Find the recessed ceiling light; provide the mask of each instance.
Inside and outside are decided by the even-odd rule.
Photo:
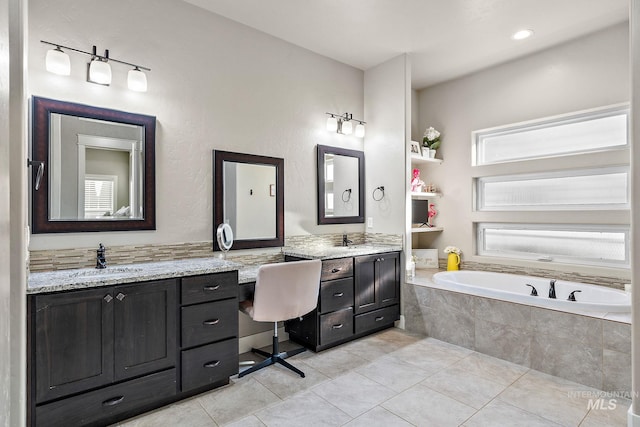
[[[527,38],[533,35],[533,30],[527,29],[523,29],[525,30],[520,30],[516,32],[511,36],[513,40],[522,40]]]

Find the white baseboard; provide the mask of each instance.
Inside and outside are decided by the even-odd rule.
[[[640,427],[640,416],[633,413],[632,410],[632,406],[630,406],[628,411],[627,424],[628,427]]]
[[[398,321],[394,322],[394,326],[400,329],[405,329],[405,317],[404,315],[400,315],[400,319]]]
[[[273,330],[269,330],[264,332],[256,334],[243,337],[239,338],[239,354],[245,353],[251,351],[251,348],[259,348],[272,345]],[[278,340],[279,342],[288,340],[288,333],[284,332],[284,327],[280,327],[282,328],[278,328]]]

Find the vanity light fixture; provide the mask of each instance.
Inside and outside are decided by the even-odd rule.
[[[147,88],[147,81],[146,74],[141,70],[150,71],[150,68],[115,59],[109,57],[109,50],[105,50],[104,56],[96,54],[96,46],[93,46],[92,52],[89,52],[42,40],[40,42],[56,47],[47,52],[46,61],[46,67],[47,71],[57,74],[64,75],[70,75],[70,62],[69,57],[66,53],[62,51],[62,48],[91,56],[91,60],[88,66],[88,72],[87,81],[108,86],[111,83],[112,77],[110,62],[118,63],[133,67],[129,72],[127,78],[128,88],[133,91],[146,92]]]
[[[365,134],[365,130],[364,121],[353,118],[351,113],[346,113],[342,115],[331,113],[325,113],[330,116],[327,120],[327,130],[331,132],[336,132],[340,134],[348,135],[352,134],[354,130],[352,121],[360,123],[355,128],[355,136],[362,138]]]
[[[525,29],[517,31],[510,37],[514,40],[523,40],[532,36],[534,32],[530,29]]]

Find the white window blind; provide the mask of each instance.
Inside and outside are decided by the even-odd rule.
[[[117,176],[106,176],[94,175],[85,177],[85,217],[95,217],[107,215],[112,215],[115,210],[116,202],[116,186]]]

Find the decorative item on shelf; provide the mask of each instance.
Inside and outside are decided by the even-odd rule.
[[[420,145],[419,143],[415,141],[411,141],[411,153],[420,155],[421,154],[421,150]]]
[[[425,186],[425,192],[430,193],[436,193],[437,191],[437,187],[431,183],[429,183],[429,184]]]
[[[417,269],[430,268],[438,268],[438,249],[413,249],[412,252],[413,256],[412,257],[415,261],[415,265]]]
[[[452,271],[459,270],[460,260],[460,256],[461,252],[460,249],[454,246],[447,246],[443,251],[448,254],[447,265],[447,270]]]
[[[427,150],[429,158],[435,158],[436,150],[440,147],[441,143],[440,137],[441,133],[432,127],[428,127],[425,131],[423,138],[423,151]]]
[[[423,187],[425,182],[420,179],[420,170],[416,168],[414,169],[413,170],[413,177],[411,181],[411,192],[422,192]]]
[[[435,226],[433,222],[435,217],[437,214],[437,212],[435,208],[435,203],[434,205],[433,203],[429,205],[428,214],[428,219],[427,226],[429,227],[433,227]]]

